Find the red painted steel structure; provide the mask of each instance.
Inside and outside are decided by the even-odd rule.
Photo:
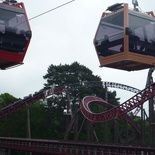
[[[38,152],[46,154],[69,155],[69,154],[76,155],[95,155],[93,154],[102,155],[125,155],[123,154],[130,155],[142,155],[140,154],[147,155],[154,155],[155,153],[155,148],[145,147],[128,146],[106,145],[99,144],[81,143],[70,142],[53,140],[45,140],[29,139],[7,138],[1,137],[0,140],[0,148],[4,148],[8,149],[25,151],[30,152]],[[149,86],[143,90],[138,93],[130,99],[124,103],[119,106],[107,111],[108,112],[97,114],[92,113],[89,108],[89,103],[96,101],[102,103],[104,102],[104,105],[109,106],[106,102],[100,99],[96,97],[85,97],[82,102],[80,107],[81,111],[85,117],[89,120],[93,122],[99,122],[108,121],[112,119],[115,119],[119,117],[124,117],[126,113],[132,110],[138,106],[143,104],[146,101],[155,96],[155,83],[154,83]],[[26,106],[35,102],[40,99],[43,99],[51,95],[60,93],[67,90],[65,86],[64,87],[60,87],[44,91],[42,90],[24,98],[24,99],[16,102],[8,107],[6,107],[1,110],[0,117],[3,117],[12,113]],[[127,118],[125,117],[125,119],[129,119]]]
[[[84,115],[88,120],[88,117],[86,117],[87,116],[83,113],[82,106],[83,106],[84,109],[89,113],[96,115],[97,119],[98,117],[102,113],[97,114],[99,113],[92,113],[89,107],[89,104],[93,103],[94,102],[95,102],[109,109],[108,110],[108,111],[105,112],[109,112],[111,109],[116,108],[114,106],[108,103],[102,99],[98,97],[94,96],[87,96],[83,99],[83,103],[82,101],[83,104],[81,104],[81,110]],[[135,132],[138,138],[140,136],[140,132],[137,126],[133,121],[128,115],[123,115],[122,117],[131,125]],[[89,119],[89,121],[90,121],[94,123],[98,123],[98,121],[96,121]],[[116,117],[113,119],[117,119]],[[99,122],[101,122],[100,120]]]
[[[134,146],[113,145],[105,145],[97,143],[98,144],[92,143],[70,142],[53,140],[31,139],[11,138],[10,138],[0,137],[0,148],[4,148],[8,149],[17,150],[28,152],[33,152],[45,154],[60,155],[154,155],[155,153],[155,148],[148,147]]]
[[[125,155],[123,154],[130,155],[155,155],[155,148],[147,147],[124,146],[95,144],[85,143],[81,143],[52,140],[23,139],[21,138],[12,138],[0,137],[0,148],[4,148],[8,149],[24,151],[31,152],[35,152],[47,154],[60,155],[91,155]],[[138,93],[130,99],[125,102],[117,107],[113,107],[102,99],[96,97],[88,96],[84,98],[80,107],[82,113],[89,121],[97,123],[109,121],[113,119],[116,119],[120,117],[124,117],[132,126],[139,135],[139,132],[135,125],[132,121],[126,114],[135,108],[140,106],[146,101],[154,97],[155,95],[155,83],[152,84],[145,89]],[[0,117],[1,118],[14,112],[29,105],[34,103],[38,100],[43,99],[54,94],[57,94],[67,90],[65,87],[61,87],[45,91],[40,91],[36,93],[14,103],[0,110]],[[23,60],[31,38],[31,34],[28,34],[27,39],[25,45],[24,51],[17,53],[12,53],[8,50],[0,49],[1,54],[0,55],[1,59],[0,60],[0,68],[5,70],[5,68],[23,63]],[[97,102],[101,104],[110,109],[103,113],[96,114],[91,112],[89,108],[89,104],[93,102]],[[25,10],[23,2],[15,6],[11,6],[13,10],[14,8],[23,10],[26,16]],[[30,33],[30,27],[28,22],[27,15],[26,19]],[[7,5],[5,4],[1,4],[0,6]]]
[[[47,98],[49,96],[53,96],[51,95],[62,93],[60,92],[66,91],[66,89],[64,85],[63,87],[59,87],[54,89],[44,90],[40,90],[42,91],[37,92],[32,95],[31,94],[23,99],[19,100],[16,102],[0,110],[0,118],[4,117],[11,114],[11,113],[16,112],[16,111],[26,107],[31,104],[32,104],[41,99]]]
[[[47,90],[42,90],[38,92],[36,92],[32,95],[30,95],[26,97],[22,100],[20,100],[2,109],[1,108],[0,114],[0,118],[4,117],[11,114],[12,113],[17,111],[18,110],[36,102],[38,100],[43,99],[47,97],[52,95],[61,93],[62,92],[67,90],[65,86],[61,86],[63,87],[59,87]],[[137,138],[139,138],[140,134],[140,132],[137,127],[137,126],[129,116],[125,115],[123,117],[133,128],[135,132]],[[94,99],[104,106],[108,108],[108,109],[115,108],[112,105],[104,101],[100,98],[94,97],[87,97],[87,99],[91,100],[92,103],[94,100]]]
[[[149,86],[143,90],[138,93],[134,96],[122,104],[117,107],[114,108],[110,110],[103,113],[95,114],[90,111],[88,106],[90,105],[88,104],[95,101],[94,97],[90,98],[89,97],[85,97],[82,102],[80,109],[83,114],[89,121],[97,123],[109,121],[113,119],[116,119],[126,114],[135,108],[138,107],[148,100],[154,97],[155,95],[155,83],[153,83],[153,84]]]

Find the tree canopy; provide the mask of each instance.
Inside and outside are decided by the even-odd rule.
[[[116,91],[108,91],[103,87],[102,83],[102,79],[98,75],[94,75],[92,71],[88,68],[82,65],[77,62],[73,62],[72,64],[59,65],[55,65],[51,64],[48,68],[47,73],[43,77],[46,81],[43,86],[43,90],[46,90],[52,87],[58,88],[64,85],[68,91],[61,92],[52,96],[47,98],[48,99],[38,101],[34,104],[29,106],[30,118],[31,134],[31,138],[43,139],[62,140],[66,135],[66,131],[68,123],[68,118],[71,119],[71,115],[75,113],[76,109],[78,109],[82,99],[88,95],[92,95],[100,97],[105,100],[107,99],[109,103],[115,106],[119,106],[119,98],[116,97]],[[127,124],[122,117],[121,119],[108,122],[109,123],[92,124],[88,121],[86,121],[80,133],[81,134],[78,138],[78,140],[87,140],[91,141],[93,138],[91,136],[94,130],[98,136],[100,142],[108,142],[112,143],[115,142],[115,137],[117,137],[115,133],[115,128],[117,131],[119,127],[119,135],[124,139],[134,135],[132,127],[128,124]],[[23,138],[27,137],[27,127],[28,129],[27,121],[28,117],[27,112],[27,108],[18,111],[10,115],[0,119],[0,137],[19,137]],[[0,94],[0,108],[6,107],[13,103],[17,101],[18,99],[8,93]],[[76,132],[79,131],[78,127],[80,123],[82,124],[84,119],[81,113],[75,120],[74,125],[68,138],[72,139],[77,140]],[[95,103],[95,104],[90,105],[91,112],[98,113],[108,110],[100,105]],[[71,113],[70,115],[65,115],[65,111],[69,102],[70,102]],[[148,120],[145,121],[146,133],[145,132],[147,138],[149,129],[149,124]],[[135,121],[137,125],[141,126],[141,119],[138,117],[134,117],[134,121]],[[90,85],[86,86],[82,84],[85,83],[98,82],[97,86]],[[149,138],[146,139],[146,143],[149,142]],[[132,112],[128,115],[133,117]],[[137,144],[138,140],[133,143]]]
[[[98,81],[99,85],[96,87],[86,87],[82,86],[69,89],[68,93],[64,92],[51,96],[44,100],[38,101],[34,104],[29,106],[30,113],[31,135],[32,138],[47,139],[63,139],[66,131],[66,116],[64,115],[64,111],[68,102],[68,94],[71,102],[71,106],[73,114],[76,108],[77,102],[79,104],[84,96],[89,95],[94,95],[100,97],[104,99],[106,98],[106,92],[105,88],[103,88],[101,79],[98,75],[94,75],[92,71],[88,68],[82,65],[77,62],[73,62],[72,64],[68,65],[69,64],[61,65],[55,65],[51,64],[48,68],[47,73],[43,77],[46,81],[43,87],[44,90],[48,89],[55,86],[55,88],[63,86],[67,86],[73,84],[73,85],[78,83],[85,82]],[[0,136],[23,137],[27,137],[27,109],[25,108],[0,120]],[[0,108],[7,106],[18,100],[18,99],[9,94],[5,93],[0,95]],[[108,102],[116,106],[119,105],[119,98],[116,98],[116,91],[108,91]],[[99,107],[98,109],[102,112],[103,107]],[[86,137],[84,130],[83,137]],[[93,110],[97,109],[94,105]],[[81,118],[80,116],[80,121],[82,121]]]
[[[106,92],[105,88],[103,88],[101,79],[98,75],[93,75],[93,73],[91,70],[84,66],[79,64],[78,62],[75,62],[70,65],[67,64],[63,65],[55,65],[51,64],[48,69],[47,74],[43,77],[46,81],[44,89],[48,89],[54,85],[54,86],[59,87],[65,85],[65,86],[70,85],[72,85],[83,82],[90,82],[95,81],[100,83],[97,87],[76,87],[72,89],[69,89],[69,94],[72,104],[71,106],[73,114],[76,108],[76,104],[81,102],[82,98],[88,95],[94,95],[100,97],[104,99],[106,98]],[[64,135],[66,130],[65,120],[65,116],[63,114],[64,109],[66,109],[67,99],[67,94],[65,93],[60,93],[60,94],[53,96],[52,97],[47,99],[47,107],[48,121],[50,126],[53,127],[53,125],[55,130],[50,131],[53,135],[54,136],[58,135],[60,136],[56,138],[63,138]],[[116,96],[116,92],[114,91],[112,92],[108,91],[108,102],[109,102],[114,105],[119,105],[119,100]]]
[[[95,95],[104,99],[105,99],[105,90],[102,85],[102,82],[101,77],[100,77],[97,75],[93,75],[93,73],[91,70],[84,66],[79,64],[78,62],[74,62],[70,65],[66,64],[65,65],[61,65],[61,64],[57,66],[52,64],[48,67],[47,74],[44,76],[42,77],[48,82],[44,84],[45,87],[43,88],[47,89],[53,86],[54,85],[59,86],[73,84],[84,82],[96,81],[100,82],[100,85],[97,87],[91,87],[87,88],[83,87],[77,88],[73,90],[70,90],[70,92],[74,102],[76,102],[76,99],[81,99],[86,95]],[[108,99],[109,102],[114,105],[118,105],[119,103],[119,98],[116,98],[116,91],[110,92],[109,90],[108,94],[109,98]]]

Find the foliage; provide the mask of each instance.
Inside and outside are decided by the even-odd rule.
[[[92,71],[86,67],[76,62],[75,62],[70,65],[64,64],[66,65],[61,65],[61,64],[57,66],[55,65],[50,65],[44,78],[44,79],[48,82],[44,84],[44,89],[48,89],[54,86],[59,87],[63,85],[67,86],[70,85],[74,85],[76,86],[71,88],[73,89],[69,89],[71,104],[72,102],[72,112],[74,113],[76,109],[75,104],[75,102],[79,104],[83,97],[89,95],[94,95],[100,97],[104,99],[106,98],[106,92],[105,88],[103,88],[101,79],[99,76],[93,75]],[[51,97],[51,98],[47,99],[47,107],[48,121],[50,125],[55,127],[52,129],[51,127],[51,133],[54,133],[53,137],[54,139],[56,135],[57,137],[55,138],[59,139],[63,138],[66,129],[65,122],[65,117],[63,114],[64,109],[66,108],[67,99],[67,95],[65,92],[57,95]],[[112,104],[116,106],[119,104],[119,100],[116,96],[116,92],[114,91],[112,92],[108,91],[108,101]],[[97,81],[100,83],[97,87],[93,87],[89,86],[88,87],[76,85],[76,84],[84,82],[91,82],[93,81]],[[87,127],[84,127],[82,132],[81,135],[80,139],[83,140],[87,138],[86,134]],[[84,116],[80,115],[79,118],[80,123],[81,123],[83,119],[82,117]],[[105,109],[100,107],[99,107],[96,109]],[[75,137],[75,135],[70,137]]]
[[[23,109],[4,118],[0,119],[0,136],[23,137],[27,137],[27,109],[30,113],[31,136],[32,138],[45,139],[63,139],[66,131],[66,127],[68,124],[68,118],[70,118],[70,115],[64,115],[64,111],[67,107],[67,103],[71,103],[72,114],[79,108],[79,105],[84,96],[91,95],[97,96],[106,99],[106,93],[108,93],[108,102],[115,106],[119,106],[119,98],[116,98],[116,91],[109,91],[107,92],[105,88],[103,88],[101,79],[98,75],[93,75],[92,71],[86,67],[75,62],[70,65],[67,64],[63,65],[55,65],[51,64],[48,69],[46,74],[42,77],[47,81],[44,85],[44,90],[55,87],[66,86],[69,92],[62,92],[54,95],[44,100],[37,101],[35,104],[31,105],[27,108]],[[133,131],[130,125],[126,123],[123,119],[111,121],[106,123],[94,124],[84,119],[83,115],[79,113],[77,120],[74,124],[74,126],[71,131],[70,139],[86,141],[88,140],[91,141],[95,140],[95,136],[91,137],[92,133],[96,132],[100,142],[109,142],[114,143],[116,134],[115,129],[117,125],[120,130],[119,135],[123,138],[129,138],[126,136],[133,136]],[[0,95],[0,108],[7,106],[18,100],[18,99],[9,94],[5,93]],[[107,110],[106,108],[96,103],[95,103],[90,106],[92,112],[98,113],[103,112]],[[100,83],[95,87],[87,86],[87,87],[82,85],[83,82],[91,82],[96,81]],[[83,121],[85,121],[83,128],[81,130],[80,135],[77,139],[76,133],[80,128]],[[139,127],[141,124],[141,120],[137,117],[133,119]],[[148,136],[149,125],[147,119],[145,122],[147,133],[146,131],[146,136]],[[71,88],[69,87],[71,84],[76,86]],[[128,135],[126,133],[126,128],[128,128]],[[133,116],[133,114],[131,113],[128,115]],[[148,139],[145,140],[148,141]]]
[[[93,75],[92,71],[86,67],[76,62],[75,62],[70,65],[64,64],[66,65],[61,65],[61,64],[57,66],[55,65],[50,65],[47,71],[47,73],[44,77],[45,80],[47,80],[47,83],[43,84],[45,85],[45,89],[47,89],[53,86],[53,85],[57,86],[61,86],[65,85],[66,86],[71,84],[75,84],[83,82],[96,81],[100,82],[101,83],[100,86],[96,87],[81,87],[83,86],[70,90],[70,91],[72,98],[72,102],[74,103],[77,101],[81,100],[84,96],[89,95],[96,95],[105,99],[105,90],[102,86],[101,78],[99,76],[95,75]],[[115,91],[113,92],[108,92],[109,99],[108,97],[108,99],[111,103],[112,104],[118,105],[120,99],[116,98],[116,93]],[[61,97],[64,97],[61,94],[59,97],[59,101]]]
[[[6,107],[7,106],[12,103],[16,101],[17,99],[11,95],[7,93],[3,93],[5,94],[1,94],[0,97],[0,108]]]
[[[22,129],[26,130],[25,129],[23,125],[24,121],[24,110],[25,112],[24,108],[23,110],[17,112],[12,114],[12,115],[5,117],[0,119],[0,136],[17,137],[23,136],[24,132],[25,133]],[[0,95],[0,107],[2,108],[8,106],[16,101],[17,101],[17,99],[11,95],[7,93],[5,93]],[[21,126],[21,128],[18,127]]]

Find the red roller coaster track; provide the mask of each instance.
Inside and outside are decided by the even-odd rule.
[[[76,155],[99,154],[97,155],[103,154],[124,155],[122,154],[130,155],[137,154],[135,155],[148,154],[152,155],[155,153],[155,149],[153,148],[135,147],[126,146],[128,147],[113,145],[114,146],[107,145],[80,143],[60,141],[39,140],[35,139],[22,139],[14,138],[0,137],[0,148],[4,148],[8,149],[19,150],[29,152],[37,152],[51,154],[64,155],[73,154],[71,155],[78,154]],[[126,114],[130,111],[137,107],[141,105],[146,101],[154,97],[155,95],[155,83],[153,83],[153,84],[144,89],[128,100],[119,106],[117,107],[113,107],[103,100],[99,98],[90,96],[85,97],[80,105],[80,109],[83,114],[85,118],[92,122],[98,123],[113,120],[111,119],[116,119],[120,117],[124,117],[135,129],[138,133],[138,131],[135,125],[130,120]],[[31,104],[32,104],[41,99],[43,99],[54,94],[57,94],[66,91],[66,87],[59,87],[57,88],[44,91],[40,91],[36,93],[14,103],[0,110],[0,117],[3,117],[12,113]],[[93,102],[98,102],[108,108],[110,108],[111,109],[103,113],[93,113],[89,108],[89,104]]]
[[[137,146],[139,147],[134,146],[114,145],[110,145],[95,143],[91,143],[71,142],[62,141],[54,140],[33,139],[14,138],[10,138],[2,137],[0,139],[0,148],[4,148],[9,149],[22,151],[40,153],[44,154],[61,155],[154,155],[155,153],[155,148],[151,147],[145,147]]]
[[[41,99],[47,98],[49,96],[53,96],[51,95],[62,93],[60,92],[65,92],[67,90],[73,89],[73,90],[80,87],[97,87],[102,85],[103,83],[103,87],[107,86],[108,87],[117,88],[127,90],[136,93],[140,91],[140,90],[137,89],[129,86],[117,83],[112,82],[108,82],[104,81],[103,82],[95,81],[90,81],[88,82],[84,82],[80,83],[70,84],[68,86],[64,86],[53,88],[46,90],[41,90],[38,92],[33,93],[35,94],[31,94],[23,99],[21,99],[11,104],[6,107],[2,108],[0,111],[0,118],[4,117],[11,114],[11,113],[16,112],[16,111],[26,107],[31,104],[32,104]]]
[[[95,97],[85,97],[82,101],[82,103],[80,107],[81,111],[86,118],[90,121],[96,123],[104,122],[109,121],[113,119],[116,119],[122,116],[123,116],[135,108],[138,107],[148,100],[154,97],[155,95],[155,83],[153,83],[153,84],[144,89],[128,100],[122,104],[118,106],[103,113],[101,113],[97,114],[90,111],[89,106],[90,103],[95,101],[100,102],[102,101]],[[101,102],[105,104],[105,101],[101,100],[103,101]]]
[[[35,103],[37,101],[48,97],[49,96],[56,94],[58,94],[64,91],[66,91],[66,89],[64,85],[63,87],[60,87],[53,89],[46,90],[42,90],[33,94],[32,96],[32,94],[28,96],[23,99],[21,99],[0,110],[0,118],[4,117],[11,114],[11,113],[16,112],[16,111],[26,107],[31,104]]]
[[[95,119],[95,121],[91,119],[88,119],[88,113],[96,115],[97,119],[100,114],[101,116],[101,113],[97,114],[99,113],[94,114],[96,113],[92,113],[89,107],[89,103],[90,104],[94,102],[96,102],[101,105],[107,108],[108,110],[109,108],[108,113],[110,110],[111,109],[115,108],[114,106],[108,103],[102,99],[95,96],[86,96],[83,100],[82,104],[81,105],[81,110],[85,117],[90,121],[94,123],[98,123],[103,121],[100,120],[96,121]],[[127,115],[123,115],[122,117],[132,126],[135,132],[138,137],[140,136],[140,132],[137,127],[136,125],[131,118],[132,117],[130,117]],[[84,115],[82,108],[83,108],[88,112],[86,117],[85,113]]]

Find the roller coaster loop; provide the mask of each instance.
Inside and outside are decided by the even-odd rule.
[[[98,86],[108,87],[117,88],[129,91],[136,93],[140,91],[140,90],[133,87],[132,87],[125,85],[113,82],[109,82],[103,81],[104,82],[96,81],[91,81],[87,82],[83,82],[72,84],[67,85],[69,86],[56,87],[50,88],[52,89],[45,90],[41,90],[37,92],[36,91],[33,95],[31,94],[23,99],[21,99],[17,101],[16,102],[9,105],[0,110],[0,118],[4,117],[11,114],[11,113],[16,112],[16,111],[21,109],[31,104],[32,104],[41,99],[48,98],[46,97],[51,96],[55,94],[60,94],[58,93],[64,92],[67,90],[72,90],[83,87],[100,87]],[[123,118],[132,126],[135,131],[136,134],[139,138],[140,133],[136,125],[130,117],[126,115],[124,115]],[[101,103],[101,104],[109,109],[114,108],[114,107],[101,99],[100,99],[96,97],[97,101]],[[93,101],[94,100],[90,101],[93,102]],[[87,98],[88,100],[88,97]]]
[[[94,103],[94,102],[99,104],[103,106],[104,107],[105,107],[109,110],[115,108],[115,106],[110,104],[102,99],[98,97],[94,96],[87,96],[84,98],[84,102],[80,103],[85,105],[83,105],[84,107],[88,112],[89,113],[95,114],[93,113],[92,113],[89,107],[89,104]],[[138,138],[140,138],[140,134],[141,134],[137,126],[134,122],[131,117],[126,114],[122,116],[123,119],[131,125],[134,130],[135,134],[136,138]],[[70,123],[68,126],[65,137],[66,140],[69,134],[69,132],[70,132],[74,122],[75,118],[78,113],[79,112],[83,110],[78,109],[76,113],[74,114]],[[97,122],[91,121],[91,122],[95,123],[99,123]],[[98,114],[97,112],[96,116],[96,118]],[[132,140],[135,139],[135,137],[133,138],[132,139]],[[84,117],[86,117],[87,118],[85,114]],[[90,119],[89,120],[90,122]]]
[[[82,113],[89,121],[97,123],[109,121],[113,119],[116,119],[122,116],[123,116],[129,112],[137,107],[138,107],[148,100],[154,97],[155,95],[155,83],[154,83],[152,84],[135,95],[122,104],[118,106],[103,113],[97,113],[99,114],[93,113],[91,112],[89,108],[89,104],[92,102],[98,102],[99,100],[100,99],[96,100],[96,97],[93,97],[91,98],[87,96],[82,100],[82,105],[81,103],[80,108]],[[100,101],[101,103],[101,100]]]
[[[93,103],[91,102],[96,102],[101,105],[105,107],[109,110],[115,108],[114,106],[108,103],[102,99],[95,96],[87,96],[84,98],[84,102],[82,102],[82,104],[84,103],[84,108],[89,112],[87,113],[91,113],[93,114],[90,109],[89,106],[89,104]],[[136,125],[133,121],[130,116],[126,115],[121,116],[131,125],[137,134],[138,137],[140,135],[140,131],[138,129]],[[93,121],[90,122],[98,123],[99,122]],[[98,114],[99,113],[96,113],[96,118]]]

